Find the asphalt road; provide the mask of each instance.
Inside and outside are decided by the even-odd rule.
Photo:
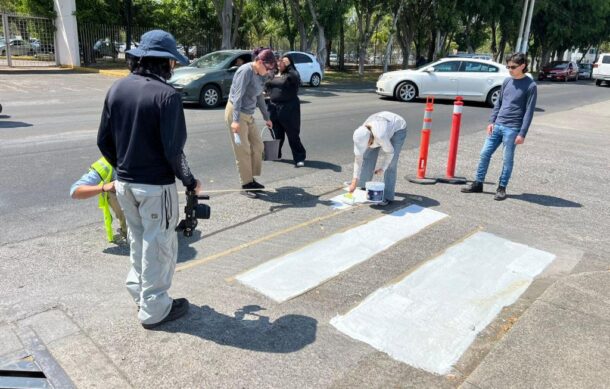
[[[4,108],[0,118],[0,180],[3,186],[0,196],[0,216],[3,227],[0,233],[0,245],[24,240],[58,231],[69,230],[99,222],[99,214],[90,201],[73,201],[68,196],[69,185],[81,176],[99,155],[96,145],[96,134],[105,93],[116,79],[95,74],[61,73],[0,74],[0,102]],[[416,153],[424,107],[423,101],[407,104],[376,96],[371,84],[302,88],[302,139],[308,153],[307,167],[296,169],[290,161],[266,163],[260,181],[270,187],[278,180],[290,177],[305,176],[320,168],[341,172],[342,166],[352,161],[351,133],[368,115],[381,110],[389,110],[404,116],[410,126],[405,148]],[[187,105],[186,114],[189,136],[185,152],[192,170],[208,190],[238,188],[238,178],[227,132],[223,123],[224,106],[210,111]],[[573,83],[542,83],[539,87],[538,116],[608,99],[609,88],[599,88],[587,80]],[[433,118],[432,143],[448,139],[451,122],[452,101],[436,102]],[[481,104],[466,103],[462,121],[462,134],[480,131],[486,124],[490,109]],[[344,179],[350,179],[351,171],[343,171]],[[290,157],[289,147],[285,145],[284,156]]]

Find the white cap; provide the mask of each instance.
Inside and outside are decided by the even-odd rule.
[[[358,156],[364,155],[368,146],[370,138],[372,135],[370,130],[364,126],[360,126],[355,130],[353,134],[354,150],[354,154]]]

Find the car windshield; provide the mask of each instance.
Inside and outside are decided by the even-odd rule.
[[[221,66],[228,59],[234,56],[234,53],[220,52],[213,52],[206,55],[195,61],[189,66],[193,67],[202,68],[217,68]]]
[[[549,64],[549,66],[550,68],[563,69],[567,68],[568,64],[567,62],[553,62]]]

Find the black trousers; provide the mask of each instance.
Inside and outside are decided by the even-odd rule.
[[[287,102],[276,103],[270,102],[269,107],[270,118],[273,124],[273,129],[276,139],[280,139],[280,158],[282,149],[286,136],[287,138],[293,155],[294,163],[303,162],[306,158],[306,151],[300,139],[300,125],[301,121],[300,114],[300,100],[297,98]]]

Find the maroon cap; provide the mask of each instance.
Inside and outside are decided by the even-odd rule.
[[[261,61],[269,66],[273,65],[274,69],[277,65],[275,56],[272,50],[269,49],[265,49],[256,55],[256,59],[260,59]]]

